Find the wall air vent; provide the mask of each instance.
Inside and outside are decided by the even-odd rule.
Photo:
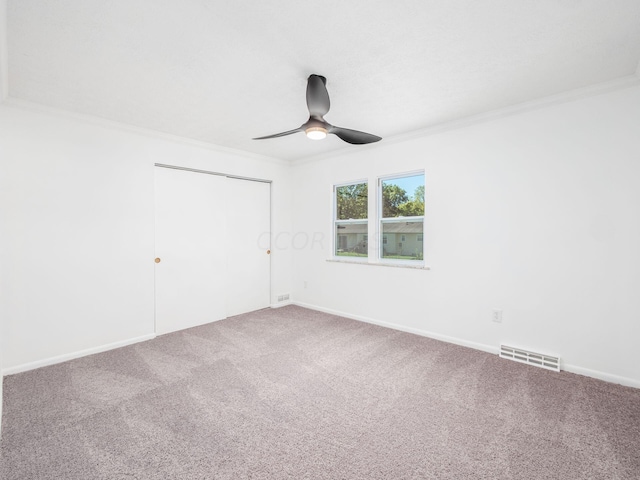
[[[500,357],[550,370],[558,372],[560,371],[560,358],[508,346],[504,345],[500,345]]]

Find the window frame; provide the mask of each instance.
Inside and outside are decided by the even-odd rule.
[[[330,243],[331,253],[327,261],[342,263],[353,263],[388,267],[430,270],[425,261],[426,244],[424,240],[425,232],[425,215],[405,217],[383,217],[383,182],[415,176],[422,176],[425,193],[427,181],[425,169],[418,169],[409,171],[378,176],[371,176],[354,180],[339,182],[331,184],[331,225],[332,238]],[[413,250],[416,254],[414,258],[383,258],[383,249],[387,244],[398,243],[401,237],[395,232],[383,233],[383,227],[384,223],[402,222],[413,221],[422,223],[422,234],[416,234],[415,244],[421,245],[421,251]],[[367,185],[367,200],[366,219],[338,219],[338,188],[360,184]],[[338,226],[351,224],[359,224],[366,225],[362,230],[362,240],[365,255],[338,255],[339,238]],[[423,205],[426,212],[426,193]],[[422,240],[417,239],[422,236]]]

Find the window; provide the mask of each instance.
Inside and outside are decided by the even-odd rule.
[[[425,207],[425,178],[424,171],[378,177],[377,185],[365,180],[333,185],[333,257],[347,261],[393,264],[420,268],[424,266],[424,234],[423,230]],[[376,202],[369,202],[368,190],[370,185],[375,187]],[[369,245],[369,234],[375,230],[376,234],[370,239],[373,243]],[[368,217],[374,218],[374,223],[369,227]]]
[[[334,223],[334,256],[368,257],[368,186],[367,182],[339,185],[334,187],[334,204],[335,208]]]
[[[380,178],[378,192],[379,198],[380,226],[380,234],[382,238],[380,245],[380,258],[385,259],[405,261],[422,261],[424,257],[423,239],[424,201],[425,188],[424,183],[424,173]],[[389,236],[395,241],[387,242]]]

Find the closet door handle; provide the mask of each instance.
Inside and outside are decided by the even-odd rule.
[[[268,256],[271,252],[271,250],[267,250],[266,253]]]
[[[156,257],[154,261],[156,262],[154,263],[160,263],[161,261],[162,260],[158,257]]]

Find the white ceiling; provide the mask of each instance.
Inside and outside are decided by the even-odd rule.
[[[332,107],[325,119],[336,125],[368,132],[388,138],[445,122],[636,74],[640,60],[640,0],[401,0],[327,0],[320,2],[290,0],[7,0],[7,18],[9,98],[15,98],[273,157],[294,160],[335,151],[363,148],[346,144],[333,135],[322,141],[311,141],[302,134],[255,142],[252,138],[295,128],[308,119],[305,100],[306,79],[311,72],[326,76]]]

